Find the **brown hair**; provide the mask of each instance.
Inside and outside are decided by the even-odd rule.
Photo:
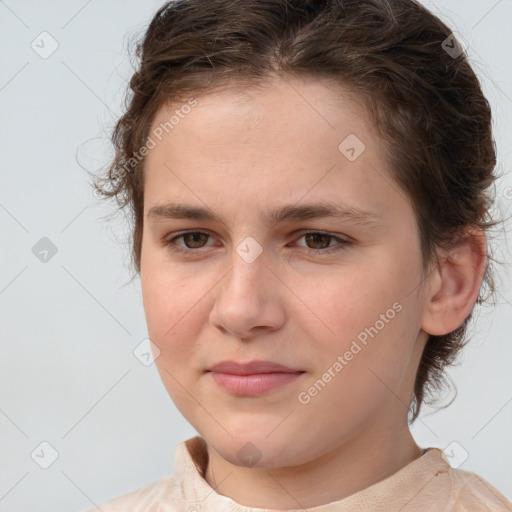
[[[435,249],[454,240],[466,226],[478,226],[486,231],[495,224],[488,213],[492,202],[488,189],[496,178],[493,174],[496,158],[491,129],[491,110],[468,60],[444,23],[414,0],[177,0],[165,4],[158,10],[135,50],[138,65],[131,79],[125,100],[125,112],[116,124],[111,138],[117,152],[104,177],[95,181],[94,188],[103,195],[116,198],[119,208],[129,205],[132,228],[132,262],[139,273],[143,222],[144,159],[139,150],[146,145],[154,114],[164,102],[186,102],[190,96],[211,91],[219,87],[254,87],[282,74],[314,77],[343,85],[360,95],[383,141],[395,180],[411,200],[417,216],[425,272],[437,256]],[[462,346],[471,315],[450,334],[429,337],[416,376],[410,423],[415,420],[426,397],[445,383],[445,367],[453,363]],[[482,290],[486,285],[492,294],[495,290],[488,257],[483,283],[477,303],[484,302]]]

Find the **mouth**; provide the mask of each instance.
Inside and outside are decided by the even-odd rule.
[[[296,373],[302,371],[281,364],[270,361],[256,360],[243,363],[229,360],[217,363],[212,366],[208,371],[237,375],[248,375],[272,373]]]
[[[298,370],[276,363],[269,361],[254,361],[246,363],[240,363],[233,361],[225,361],[212,366],[208,371],[216,384],[224,390],[234,395],[241,396],[257,396],[281,387],[296,380],[305,372],[302,370]]]

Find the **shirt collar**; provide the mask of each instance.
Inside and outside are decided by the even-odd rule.
[[[427,448],[422,455],[389,477],[357,493],[337,501],[307,509],[309,512],[356,511],[371,510],[378,505],[380,510],[399,510],[408,505],[413,506],[415,498],[428,490],[428,486],[435,487],[435,480],[449,471],[450,466],[442,450],[438,448]],[[176,447],[174,463],[174,475],[179,486],[183,497],[190,510],[211,510],[218,512],[283,512],[244,506],[225,496],[218,493],[208,483],[204,477],[208,462],[207,442],[201,436],[195,436],[181,443]],[[287,512],[304,512],[303,509],[287,510]]]

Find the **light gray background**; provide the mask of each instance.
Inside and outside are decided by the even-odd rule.
[[[131,352],[147,336],[139,279],[129,286],[128,247],[122,244],[127,231],[121,215],[110,221],[101,217],[114,210],[96,199],[88,185],[88,174],[76,163],[76,158],[92,172],[110,157],[105,141],[120,111],[124,88],[132,72],[126,50],[127,37],[143,30],[162,1],[56,1],[0,0],[0,181],[0,226],[1,248],[0,283],[0,511],[81,511],[171,474],[175,446],[196,433],[175,408],[162,385],[154,365],[146,367]],[[412,430],[420,446],[456,447],[454,461],[466,450],[469,456],[460,467],[478,473],[512,499],[511,441],[512,393],[510,362],[512,358],[512,305],[510,266],[500,267],[498,307],[481,309],[474,337],[457,367],[449,372],[460,393],[451,407],[429,416],[426,409]],[[424,3],[445,20],[470,43],[468,51],[492,105],[500,172],[506,172],[511,165],[512,75],[512,0],[440,0]],[[496,184],[501,216],[512,213],[512,180],[509,175]],[[30,47],[44,30],[51,34],[60,47],[45,60]],[[33,246],[43,237],[49,238],[59,251],[44,264],[32,253]],[[42,469],[30,456],[43,463],[52,452],[38,445],[45,440],[58,452],[58,459],[47,469]],[[501,233],[498,256],[508,262],[511,256]]]

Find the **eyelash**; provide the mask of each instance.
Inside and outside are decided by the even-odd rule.
[[[309,234],[316,234],[325,235],[338,241],[339,244],[330,248],[322,249],[317,249],[305,248],[309,251],[315,254],[326,255],[344,250],[346,246],[351,244],[351,241],[338,237],[330,233],[319,231],[304,231],[297,240],[299,240]],[[172,241],[181,238],[187,234],[203,234],[211,237],[211,233],[200,231],[187,231],[178,234],[170,238],[166,238],[163,243],[164,246],[169,248],[173,252],[190,254],[194,252],[199,252],[201,248],[194,249],[190,248],[185,249],[177,245]]]

